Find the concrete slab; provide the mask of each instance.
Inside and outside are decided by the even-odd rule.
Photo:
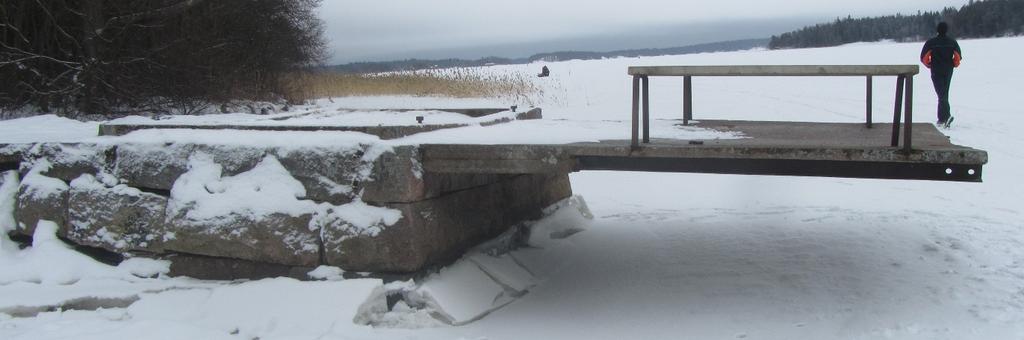
[[[378,136],[382,139],[394,139],[408,136],[413,134],[467,126],[463,124],[455,124],[408,126],[292,126],[270,125],[182,125],[160,124],[100,124],[99,129],[99,136],[122,136],[137,130],[156,129],[186,129],[209,130],[242,130],[265,131],[304,131],[308,132],[323,131],[347,131],[364,133]]]
[[[191,129],[214,130],[244,130],[267,131],[347,131],[364,133],[377,136],[384,140],[401,138],[419,133],[462,127],[478,124],[484,126],[488,126],[510,122],[516,120],[541,119],[543,114],[540,108],[534,108],[529,110],[518,112],[514,119],[509,117],[498,117],[472,124],[432,124],[389,126],[350,126],[328,125],[266,125],[244,124],[111,124],[100,124],[99,129],[99,136],[121,136],[137,130],[154,129]],[[485,117],[495,113],[509,111],[505,109],[437,109],[441,111],[453,112],[476,118]],[[399,109],[390,111],[404,111]]]

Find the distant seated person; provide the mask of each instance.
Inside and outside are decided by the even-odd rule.
[[[538,77],[548,77],[549,75],[549,70],[547,66],[543,66],[540,74],[538,74]]]

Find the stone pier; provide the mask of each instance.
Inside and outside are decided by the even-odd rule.
[[[221,145],[125,143],[113,144],[40,144],[5,149],[8,169],[16,158],[19,183],[16,200],[17,235],[31,236],[39,220],[54,221],[59,227],[58,236],[72,243],[128,255],[172,259],[172,273],[202,278],[225,279],[286,275],[300,276],[317,265],[337,266],[347,271],[386,274],[408,274],[455,260],[469,248],[494,237],[525,221],[540,218],[542,209],[572,195],[567,173],[499,174],[446,174],[423,172],[421,148],[412,145],[381,149],[372,145],[300,148]],[[288,194],[273,196],[271,189],[292,183]]]

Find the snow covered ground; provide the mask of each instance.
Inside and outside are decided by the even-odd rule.
[[[575,193],[585,198],[594,217],[586,230],[561,240],[530,240],[536,247],[518,250],[511,255],[536,278],[528,293],[479,320],[462,326],[446,326],[420,314],[394,315],[376,328],[353,323],[362,303],[382,285],[375,279],[305,282],[282,279],[237,283],[142,277],[161,271],[161,263],[135,262],[109,267],[87,262],[44,236],[36,247],[17,252],[0,239],[0,308],[22,306],[0,314],[0,339],[74,338],[79,339],[317,339],[619,339],[623,338],[766,339],[816,338],[979,339],[1024,338],[1024,185],[1017,177],[1024,166],[1024,136],[1017,131],[1024,120],[1017,98],[1024,69],[1017,66],[1024,37],[961,41],[965,61],[954,77],[951,100],[957,124],[946,132],[954,143],[988,150],[989,160],[982,184],[821,178],[608,172],[578,172],[571,177]],[[752,51],[644,58],[548,63],[553,76],[536,80],[544,86],[544,120],[434,132],[395,142],[559,142],[628,137],[630,82],[625,70],[629,65],[701,64],[914,64],[920,44],[867,43],[831,48],[776,51]],[[696,118],[860,122],[863,112],[863,78],[696,78],[694,93]],[[46,117],[0,122],[0,143],[51,140],[73,141],[91,138],[95,125]],[[653,137],[681,137],[714,132],[675,130],[667,120],[681,116],[681,81],[654,77],[652,84]],[[458,101],[434,98],[335,98],[333,105],[352,108],[523,105],[493,100]],[[915,78],[915,121],[933,122],[935,97],[926,73]],[[886,78],[877,78],[874,107],[878,118],[891,111],[893,84]],[[51,311],[47,307],[76,296],[80,303],[107,306],[95,311]],[[555,215],[534,228],[553,228],[581,222]],[[488,72],[541,68],[535,64],[487,67]],[[434,292],[451,291],[452,286],[437,283]]]

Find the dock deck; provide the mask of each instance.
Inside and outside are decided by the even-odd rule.
[[[563,171],[603,170],[806,176],[981,182],[983,165],[987,162],[987,153],[981,150],[955,145],[931,124],[918,123],[913,126],[914,150],[907,155],[901,148],[889,146],[891,125],[876,123],[872,129],[858,123],[822,123],[706,120],[693,123],[697,126],[714,130],[739,132],[747,138],[737,139],[691,140],[655,139],[637,149],[631,147],[631,140],[617,140],[559,145],[463,145],[445,144],[423,145],[424,170],[442,173],[537,173]]]

